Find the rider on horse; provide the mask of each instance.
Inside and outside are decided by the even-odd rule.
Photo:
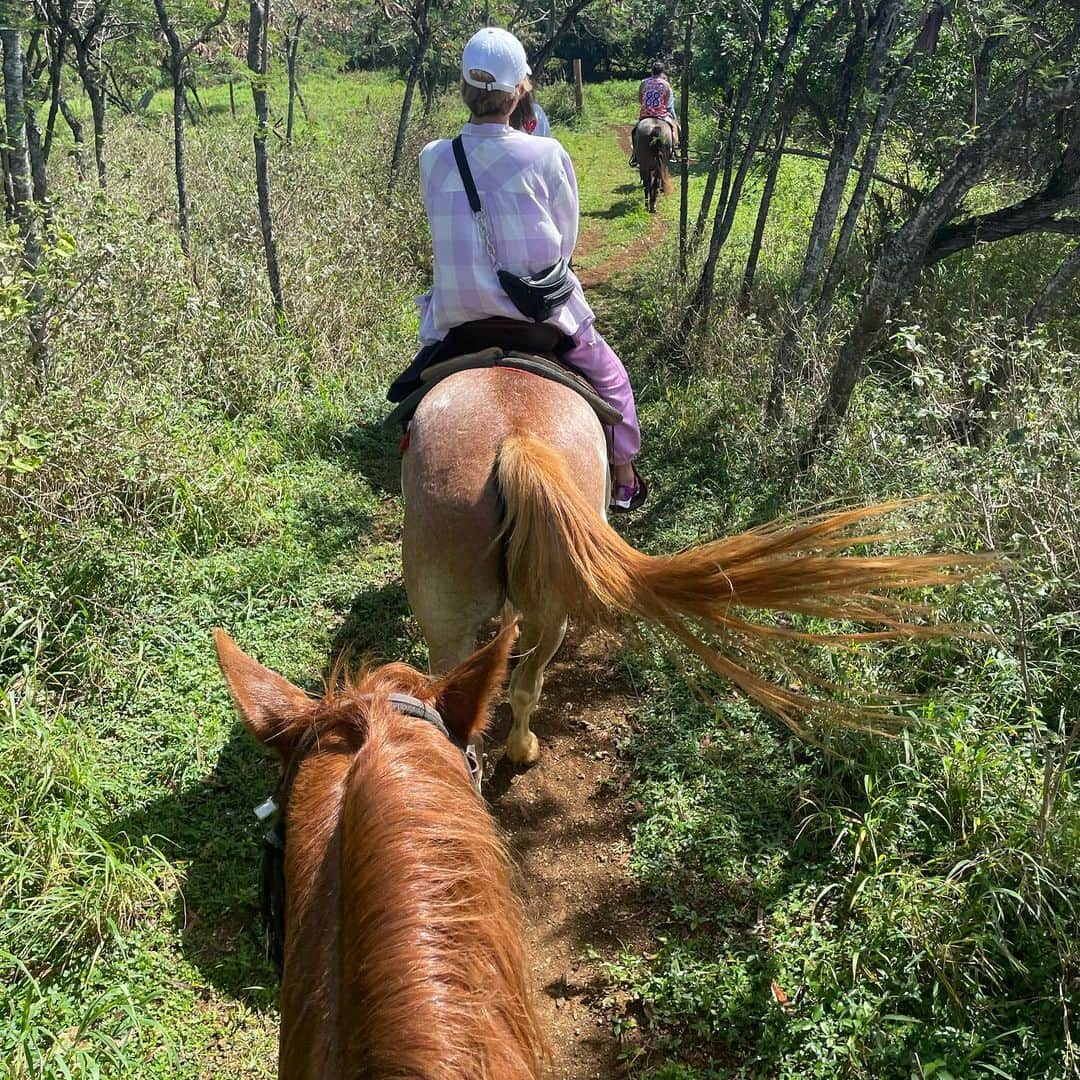
[[[461,131],[461,145],[483,210],[474,215],[451,139],[429,143],[420,155],[421,184],[432,236],[434,269],[432,289],[416,299],[420,312],[420,343],[427,348],[438,344],[456,327],[494,317],[523,320],[522,314],[503,287],[497,268],[519,275],[540,274],[572,255],[577,238],[579,207],[576,179],[569,156],[556,139],[534,138],[510,126],[510,117],[527,89],[529,70],[523,45],[506,30],[486,26],[467,43],[462,58],[462,96],[472,115]],[[603,400],[622,414],[622,421],[611,429],[612,510],[624,512],[641,506],[647,490],[632,463],[641,443],[632,388],[622,362],[595,328],[595,316],[575,275],[568,271],[573,291],[544,321],[561,331],[566,344],[558,359],[585,377]],[[407,382],[424,364],[425,348],[388,394],[391,401],[401,401],[409,392]]]
[[[667,121],[671,129],[672,147],[673,152],[679,146],[679,123],[675,105],[674,93],[661,62],[655,62],[652,67],[652,75],[641,81],[639,89],[640,108],[638,122],[648,118],[659,118]],[[629,164],[635,169],[638,165],[636,158],[632,153]],[[634,138],[637,128],[636,123],[631,136],[631,146],[635,145]]]

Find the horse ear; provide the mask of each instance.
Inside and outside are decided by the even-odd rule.
[[[510,653],[517,639],[519,620],[516,618],[501,629],[491,641],[453,669],[435,684],[436,706],[447,727],[456,738],[468,742],[487,725],[492,697],[502,688],[507,676]]]
[[[282,750],[280,743],[275,747],[274,740],[287,731],[299,713],[310,707],[312,700],[307,694],[276,673],[262,666],[243,652],[225,631],[219,628],[214,631],[214,638],[219,664],[227,683],[242,721],[257,741]]]

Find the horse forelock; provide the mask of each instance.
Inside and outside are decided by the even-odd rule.
[[[324,1057],[312,1072],[313,1043],[334,1044],[346,1076],[537,1077],[543,1043],[529,999],[519,913],[510,885],[509,859],[490,816],[473,789],[460,752],[433,725],[395,713],[387,698],[394,691],[434,700],[430,680],[403,664],[335,681],[329,695],[313,709],[312,721],[327,726],[327,738],[298,771],[287,825],[290,863],[286,973],[283,995],[282,1076],[335,1075]],[[289,1015],[304,1015],[304,1023],[289,1023]]]

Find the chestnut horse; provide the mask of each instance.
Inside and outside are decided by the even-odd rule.
[[[849,529],[894,508],[893,504],[849,510],[782,526],[773,524],[669,556],[649,556],[628,545],[606,522],[609,481],[605,436],[591,408],[571,389],[519,371],[495,368],[457,372],[432,389],[416,410],[401,468],[406,517],[403,540],[404,576],[410,603],[428,644],[432,671],[446,671],[471,651],[482,623],[506,604],[522,613],[521,656],[510,679],[509,698],[513,720],[506,747],[511,762],[536,762],[540,750],[529,721],[541,694],[544,670],[561,643],[570,613],[594,622],[629,615],[661,627],[667,635],[802,734],[802,718],[827,711],[833,721],[861,723],[867,710],[830,704],[772,682],[761,671],[784,661],[786,648],[807,643],[838,643],[943,632],[912,621],[924,612],[888,594],[894,590],[955,581],[981,560],[962,556],[843,556],[841,548],[882,540],[881,536],[849,537]],[[876,624],[881,629],[860,633],[812,634],[749,620],[746,608]]]
[[[363,1080],[367,1078],[422,1077],[426,1080],[533,1080],[540,1075],[544,1045],[530,1001],[518,906],[511,890],[508,857],[457,745],[469,742],[485,724],[491,697],[502,685],[517,626],[510,624],[490,643],[436,682],[404,664],[390,664],[329,688],[324,698],[313,698],[245,655],[222,630],[215,633],[219,661],[244,723],[257,740],[276,751],[285,766],[285,952],[281,995],[280,1080]],[[397,712],[390,695],[409,695],[415,711],[410,717]]]
[[[673,149],[671,127],[665,119],[647,117],[639,121],[633,134],[633,150],[638,165],[648,211],[654,214],[658,196],[661,190],[666,194],[671,194],[672,184],[669,165]]]

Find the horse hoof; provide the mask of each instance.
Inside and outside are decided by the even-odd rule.
[[[508,759],[514,764],[520,766],[526,766],[534,764],[538,761],[540,754],[539,740],[530,730],[521,739],[515,739],[512,734],[508,739],[506,751]]]

